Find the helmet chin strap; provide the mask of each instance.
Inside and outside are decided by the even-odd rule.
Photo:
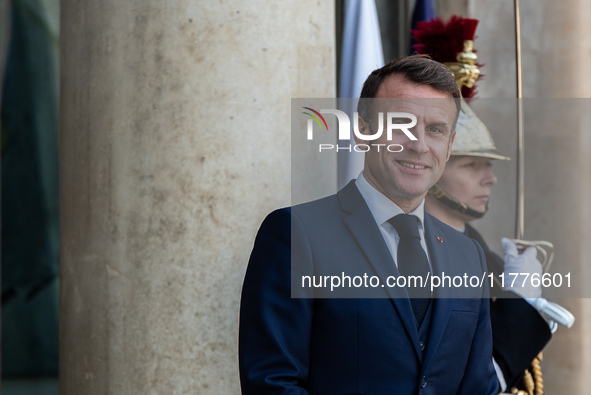
[[[447,206],[464,214],[468,215],[476,219],[483,217],[488,209],[488,202],[487,204],[485,212],[481,213],[474,210],[469,207],[464,203],[461,202],[454,198],[443,190],[438,184],[435,184],[428,192],[438,200]]]

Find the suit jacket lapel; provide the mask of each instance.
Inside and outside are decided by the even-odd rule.
[[[444,292],[436,289],[432,303],[434,303],[431,325],[425,356],[423,363],[424,370],[433,357],[441,341],[450,317],[453,300],[453,287],[447,287]],[[443,238],[443,233],[439,227],[430,215],[425,212],[425,239],[430,259],[433,275],[442,276],[444,272],[448,275],[453,276],[453,271],[452,264],[449,260],[447,241]]]
[[[376,274],[384,285],[388,276],[399,276],[398,270],[380,232],[368,207],[353,181],[337,193],[343,210],[351,214],[342,220],[354,237]],[[406,289],[386,286],[385,289],[395,307],[419,358],[421,360],[420,342],[416,320],[412,310]]]

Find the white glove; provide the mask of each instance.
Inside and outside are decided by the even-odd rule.
[[[543,298],[532,299],[531,305],[536,309],[549,324],[553,334],[557,328],[557,324],[563,325],[567,328],[571,328],[575,321],[575,317],[566,309],[556,303],[550,302]]]
[[[531,276],[534,275],[540,280],[543,270],[541,263],[537,259],[537,251],[535,247],[529,247],[519,255],[516,245],[509,238],[502,238],[502,244],[505,255],[504,261],[505,285],[505,290],[510,290],[520,295],[537,310],[548,323],[553,334],[557,330],[557,324],[570,328],[574,324],[575,318],[569,311],[557,304],[540,297],[542,294],[541,281],[533,281],[534,285],[536,283],[541,284],[537,287],[532,286]],[[517,278],[509,273],[518,273]],[[525,273],[530,274],[527,278]]]
[[[537,257],[537,251],[535,247],[529,247],[519,255],[519,253],[516,245],[509,238],[501,238],[502,246],[505,253],[504,262],[505,262],[504,269],[504,289],[512,291],[527,299],[538,298],[542,295],[541,281],[533,281],[532,280],[532,275],[539,280],[541,279],[543,269],[541,264]],[[531,282],[540,284],[537,288],[533,286]],[[531,303],[533,301],[527,300]]]

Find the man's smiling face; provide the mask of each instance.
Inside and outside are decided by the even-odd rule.
[[[386,131],[373,144],[401,144],[404,148],[402,152],[390,152],[382,146],[379,153],[375,146],[366,153],[364,169],[364,176],[370,184],[407,212],[414,210],[429,190],[441,177],[450,154],[455,133],[453,129],[456,112],[456,104],[450,96],[427,85],[421,85],[410,82],[400,75],[395,74],[386,78],[379,88],[375,99],[374,115],[381,111],[385,117],[387,112],[404,112],[416,115],[417,125],[410,130],[417,140],[412,142],[401,130],[394,130],[391,141],[387,140]],[[365,122],[360,121],[361,132],[368,134],[374,133]],[[378,121],[374,119],[373,125],[378,125]],[[368,142],[358,141],[361,145]],[[408,118],[400,121],[406,123]]]

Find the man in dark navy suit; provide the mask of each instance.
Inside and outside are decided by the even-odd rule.
[[[412,56],[397,60],[373,72],[364,84],[359,107],[361,134],[378,136],[375,144],[400,144],[404,150],[395,153],[373,146],[366,154],[364,169],[358,178],[333,196],[271,213],[262,224],[255,242],[243,286],[240,317],[239,360],[242,394],[496,394],[498,387],[492,362],[492,339],[486,287],[456,286],[434,289],[426,285],[435,278],[485,279],[486,264],[482,249],[476,243],[423,211],[425,195],[441,176],[451,151],[459,108],[460,93],[452,75],[446,67],[425,57]],[[411,131],[416,140],[401,132],[380,135],[377,117],[392,111],[414,115],[417,121]],[[342,287],[329,288],[336,277],[340,277]],[[328,279],[328,287],[318,287],[318,283]],[[409,119],[393,119],[403,124]],[[368,142],[356,136],[359,144]]]

